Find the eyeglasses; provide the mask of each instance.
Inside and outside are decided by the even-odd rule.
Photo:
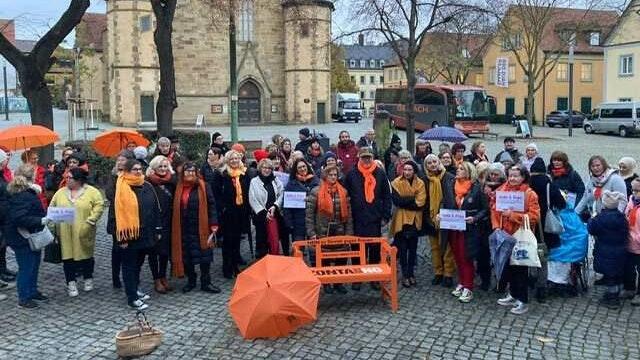
[[[130,170],[133,172],[141,172],[144,170],[140,167],[141,168],[135,167]]]

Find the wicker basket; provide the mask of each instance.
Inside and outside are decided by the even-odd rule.
[[[136,315],[137,322],[127,326],[127,328],[118,332],[115,337],[117,355],[124,358],[145,355],[150,353],[158,347],[162,343],[163,332],[158,329],[153,327],[147,320],[146,315],[139,311]]]

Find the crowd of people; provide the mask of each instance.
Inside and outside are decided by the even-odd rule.
[[[473,301],[477,274],[481,291],[493,289],[506,295],[496,301],[516,315],[527,312],[531,288],[540,303],[553,296],[576,296],[576,282],[570,275],[573,264],[543,259],[541,269],[507,264],[496,283],[493,274],[488,236],[497,228],[514,235],[527,217],[541,247],[551,250],[562,245],[561,236],[545,227],[548,213],[572,208],[595,238],[594,270],[604,276],[596,283],[607,287],[601,304],[613,308],[619,307],[621,298],[632,299],[631,305],[640,305],[640,288],[637,281],[640,262],[640,185],[634,158],[622,157],[614,168],[601,155],[589,158],[587,184],[573,168],[566,153],[554,150],[547,162],[541,157],[537,145],[531,142],[521,154],[513,138],[504,138],[504,148],[491,161],[485,143],[479,140],[470,145],[441,143],[436,152],[428,141],[417,140],[415,150],[403,149],[399,136],[393,134],[388,149],[379,148],[372,128],[355,143],[347,130],[340,132],[337,144],[329,145],[306,128],[300,130],[297,144],[277,134],[267,146],[248,155],[242,144],[226,144],[221,133],[214,133],[202,167],[181,155],[177,139],[158,138],[153,154],[133,143],[118,154],[110,179],[103,192],[89,184],[87,159],[80,150],[65,148],[60,161],[41,166],[34,151],[22,152],[22,164],[12,172],[7,166],[11,152],[0,149],[0,209],[3,243],[14,251],[18,267],[17,274],[7,268],[5,246],[0,250],[0,287],[8,289],[16,282],[19,306],[33,309],[48,298],[38,290],[38,271],[42,252],[31,250],[25,237],[48,226],[59,240],[68,296],[79,296],[79,277],[83,292],[92,292],[96,227],[108,201],[107,232],[112,238],[111,266],[113,288],[124,288],[128,305],[136,309],[147,309],[150,297],[139,280],[146,259],[158,295],[174,291],[169,278],[188,278],[181,290],[186,293],[198,287],[205,293],[220,293],[211,276],[214,246],[222,247],[222,275],[233,280],[248,262],[240,247],[245,235],[251,244],[255,235],[255,259],[270,254],[290,255],[290,242],[339,235],[389,238],[398,251],[402,287],[409,288],[417,286],[415,271],[419,238],[427,236],[434,276],[430,286],[444,286],[461,303]],[[465,211],[466,231],[440,228],[441,209]],[[497,208],[496,192],[516,192],[524,194],[524,211]],[[74,221],[53,223],[47,216],[47,207],[75,208]],[[380,245],[366,245],[367,263],[380,263]],[[304,206],[294,206],[284,201],[286,192],[304,193]],[[324,285],[324,292],[344,294],[350,291],[344,285]],[[356,260],[333,260],[333,265],[358,264]],[[315,265],[314,250],[306,253],[306,261]],[[361,283],[350,284],[351,291],[361,291]],[[350,250],[336,244],[334,251]],[[370,283],[371,289],[379,289],[379,283]]]

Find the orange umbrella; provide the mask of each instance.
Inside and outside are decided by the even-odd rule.
[[[137,146],[142,146],[147,147],[151,143],[143,135],[134,130],[121,128],[123,129],[114,129],[101,134],[96,137],[93,144],[94,149],[101,155],[110,157],[115,156],[131,142],[135,142]]]
[[[263,258],[242,272],[238,277],[233,290],[229,304],[230,312],[244,339],[259,338],[284,337],[299,327],[316,319],[319,294],[321,283],[302,260],[296,257],[291,257],[267,255]]]
[[[13,151],[46,146],[54,143],[60,139],[58,134],[51,130],[43,126],[37,125],[20,125],[0,131],[0,145],[1,145]]]

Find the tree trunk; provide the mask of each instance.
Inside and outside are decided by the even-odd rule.
[[[415,58],[407,58],[407,101],[405,111],[407,121],[406,130],[406,149],[412,153],[414,152],[415,146],[415,92],[416,81],[415,64]]]
[[[535,100],[535,86],[534,79],[530,78],[528,80],[527,99],[528,97],[527,112],[527,119],[529,127],[531,133],[531,137],[533,137],[533,129],[535,113],[534,98]]]
[[[34,125],[40,125],[50,129],[54,130],[54,124],[52,104],[52,96],[45,82],[44,74],[40,73],[31,56],[25,59],[25,70],[19,73],[22,94],[26,98],[30,111],[31,123]],[[41,163],[45,164],[54,159],[53,149],[53,145],[38,148]]]
[[[156,20],[157,24],[154,33],[154,42],[156,46],[160,71],[160,89],[156,106],[157,125],[159,136],[170,136],[173,131],[173,111],[178,107],[176,97],[175,74],[172,41],[172,24],[176,6],[176,0],[168,0],[164,1],[152,1],[153,10],[156,16]]]

